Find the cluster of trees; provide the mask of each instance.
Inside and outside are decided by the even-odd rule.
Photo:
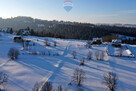
[[[105,56],[105,53],[104,52],[96,51],[94,55],[94,58],[95,56],[96,60],[100,60],[103,61]],[[89,60],[91,60],[93,57],[93,53],[90,51],[89,51],[86,58]],[[72,54],[73,59],[76,59],[77,55],[77,52],[75,51],[73,51]],[[85,60],[84,56],[81,60],[81,64],[84,64]],[[119,54],[122,54],[122,50],[121,53]]]

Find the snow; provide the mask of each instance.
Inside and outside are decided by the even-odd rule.
[[[51,45],[52,46],[48,46],[48,47],[44,45],[44,37],[26,36],[25,38],[32,41],[32,43],[35,43],[35,46],[31,46],[29,50],[21,50],[22,48],[22,44],[20,43],[14,43],[12,39],[14,35],[3,33],[1,37],[0,38],[0,71],[4,72],[9,75],[9,80],[5,88],[6,91],[32,91],[33,85],[37,82],[44,81],[44,82],[48,80],[52,82],[53,83],[53,87],[55,90],[57,86],[62,85],[63,87],[68,89],[68,91],[76,91],[76,86],[74,85],[70,86],[67,84],[71,82],[71,77],[76,67],[82,68],[85,73],[86,78],[82,86],[84,90],[85,91],[105,91],[108,89],[102,84],[103,76],[104,74],[109,72],[110,71],[115,72],[117,75],[119,80],[118,81],[118,86],[117,91],[135,91],[136,87],[136,58],[117,57],[107,56],[106,49],[106,45],[93,45],[91,49],[87,49],[85,46],[87,41],[62,39],[52,38],[48,38]],[[87,60],[86,58],[85,65],[83,66],[79,66],[80,62],[80,58],[81,59],[86,56],[89,51],[92,51],[93,55],[95,54],[96,51],[104,52],[105,54],[105,61],[96,61],[95,57],[93,56],[93,60]],[[15,60],[10,60],[7,56],[8,52],[11,47],[15,47],[20,50],[20,54],[19,59]],[[41,51],[45,51],[46,53],[51,52],[51,56],[37,54],[39,55],[32,55],[27,52],[32,51],[30,50],[35,50],[40,53]],[[126,54],[130,54],[130,52],[132,52],[136,57],[136,45],[127,45],[127,46],[130,50],[130,51],[126,50]],[[73,59],[71,54],[73,50],[77,52],[77,58]],[[54,40],[55,41],[57,42],[57,46],[55,48],[53,45]],[[52,55],[57,52],[61,55],[59,56],[54,56]]]

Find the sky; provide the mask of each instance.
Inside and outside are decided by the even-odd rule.
[[[136,0],[71,0],[73,5],[71,11],[68,12],[65,10],[63,5],[65,0],[0,0],[0,17],[7,18],[19,16],[29,16],[35,18],[37,18],[47,20],[54,20],[73,21],[80,22],[95,23],[113,23],[132,24],[136,24]]]

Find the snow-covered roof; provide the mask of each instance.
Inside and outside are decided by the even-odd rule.
[[[123,40],[117,39],[112,39],[112,43],[121,43],[122,41]]]
[[[9,28],[5,28],[1,30],[4,32],[9,32]]]
[[[42,24],[37,24],[38,27],[44,27],[46,25]]]
[[[100,40],[102,42],[103,41],[102,38],[93,38],[93,42],[94,41]]]

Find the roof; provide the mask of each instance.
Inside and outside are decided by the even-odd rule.
[[[98,40],[103,41],[102,38],[93,38],[93,41],[97,41]]]
[[[123,41],[119,39],[112,39],[112,42],[115,43],[121,43]]]

